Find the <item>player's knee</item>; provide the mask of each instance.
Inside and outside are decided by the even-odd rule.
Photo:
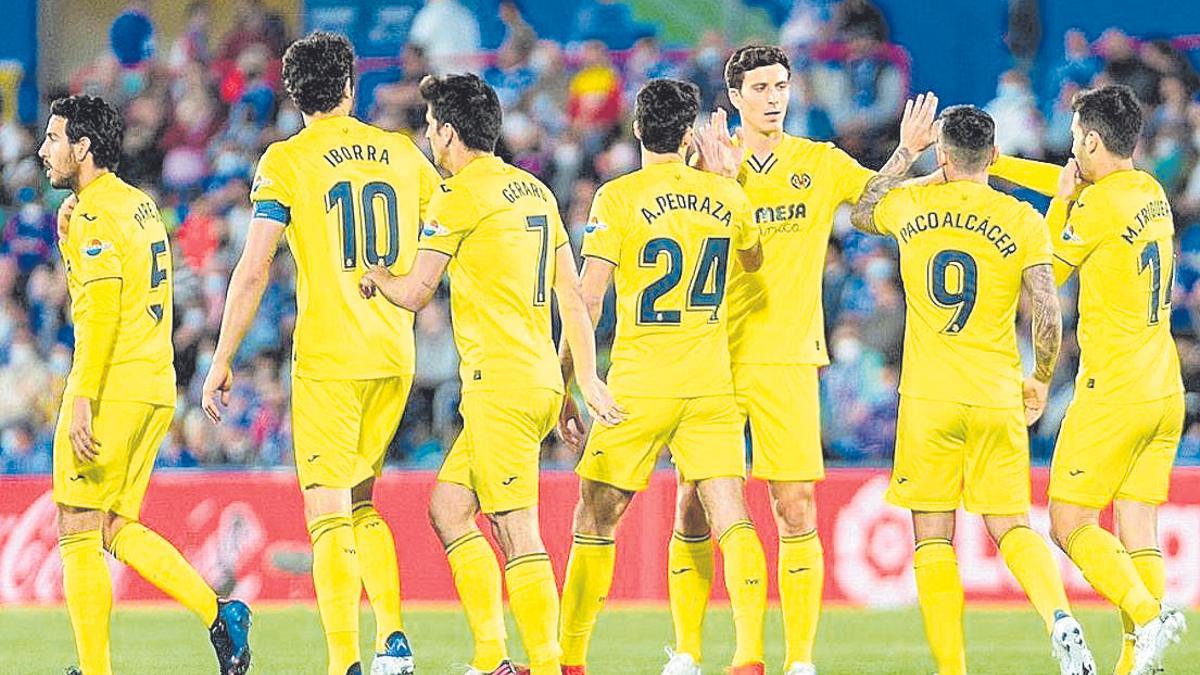
[[[580,499],[575,512],[574,532],[606,537],[611,537],[615,534],[616,525],[633,495],[615,487],[585,480],[581,486]]]
[[[1009,532],[1016,527],[1028,527],[1029,523],[1028,516],[1024,514],[1018,515],[985,515],[983,518],[985,526],[990,536],[995,543],[999,544],[1000,540]]]
[[[816,514],[815,491],[812,483],[790,483],[783,487],[772,486],[772,504],[777,527],[781,535],[790,536],[809,532],[816,528]]]
[[[373,503],[373,490],[375,479],[370,478],[351,488],[351,499],[353,507],[357,508],[363,504],[369,505]]]
[[[681,482],[678,487],[674,530],[678,532],[689,535],[702,535],[708,532],[709,528],[705,512],[696,490],[695,485]]]
[[[100,511],[59,504],[57,521],[60,536],[79,533],[91,530],[102,529],[104,524],[104,516]]]
[[[115,539],[118,532],[127,525],[134,522],[116,514],[110,513],[105,515],[102,530],[103,543],[106,549],[111,549],[112,543]]]
[[[1067,553],[1067,544],[1072,534],[1080,527],[1091,524],[1099,524],[1099,511],[1063,502],[1057,502],[1052,500],[1050,504],[1051,537],[1059,548]]]

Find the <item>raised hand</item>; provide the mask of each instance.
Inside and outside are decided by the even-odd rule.
[[[936,122],[938,99],[936,95],[931,92],[926,92],[906,101],[900,128],[900,146],[912,154],[914,158],[935,142],[936,138]]]
[[[695,143],[700,159],[699,167],[703,170],[733,178],[737,177],[745,156],[745,145],[735,140],[728,130],[728,115],[722,107],[710,114],[709,124],[696,128],[694,135]]]
[[[1058,183],[1057,196],[1062,199],[1070,200],[1075,198],[1085,182],[1079,169],[1078,161],[1074,158],[1070,158],[1060,173]]]

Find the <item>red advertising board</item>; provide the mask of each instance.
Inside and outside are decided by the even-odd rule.
[[[250,600],[312,600],[309,546],[295,476],[286,472],[163,472],[154,476],[143,511],[144,521],[176,544],[220,592]],[[906,513],[882,502],[889,474],[877,469],[834,469],[818,489],[820,531],[826,554],[826,598],[835,602],[882,606],[910,604],[916,599],[911,567],[911,527]],[[3,477],[0,486],[0,603],[57,603],[61,597],[61,568],[56,546],[55,511],[48,477]],[[451,601],[456,598],[448,567],[426,517],[426,503],[435,476],[428,472],[388,472],[377,486],[378,508],[393,528],[401,564],[404,597],[413,600]],[[636,498],[618,533],[617,575],[609,597],[615,601],[658,601],[666,598],[666,546],[670,533],[674,493],[672,473],[659,472],[648,490]],[[1169,572],[1168,601],[1195,606],[1200,604],[1200,467],[1177,470],[1170,503],[1162,507],[1160,535]],[[956,540],[961,572],[969,600],[1019,602],[1024,598],[976,516],[961,515]],[[571,541],[571,515],[577,493],[577,481],[571,473],[553,472],[543,475],[541,520],[546,543],[561,580]],[[116,595],[121,600],[159,600],[165,597],[122,564],[110,560]],[[777,547],[764,484],[752,480],[749,489],[753,515],[771,560]],[[1077,599],[1097,598],[1069,561],[1059,555],[1070,594]],[[1048,522],[1042,496],[1033,513],[1034,528],[1045,534]],[[1034,473],[1034,495],[1044,495],[1047,473],[1042,469]]]

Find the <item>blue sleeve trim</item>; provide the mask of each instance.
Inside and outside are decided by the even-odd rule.
[[[290,224],[290,209],[279,202],[275,200],[254,201],[253,218],[263,218],[275,221],[285,225]]]

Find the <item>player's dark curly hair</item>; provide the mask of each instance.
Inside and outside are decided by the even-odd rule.
[[[991,162],[995,143],[995,123],[991,116],[980,108],[970,105],[957,105],[946,108],[941,114],[941,144],[954,166],[964,170],[973,171],[984,169]]]
[[[309,114],[329,112],[338,106],[343,100],[347,81],[353,87],[355,72],[355,58],[352,45],[345,36],[327,32],[314,32],[292,43],[283,56],[282,78],[285,90],[302,112]]]
[[[694,83],[668,78],[661,78],[648,81],[636,95],[635,119],[640,133],[641,144],[648,150],[658,153],[671,153],[679,151],[686,133],[696,120],[700,101],[698,88]]]
[[[53,101],[50,109],[51,115],[65,118],[67,139],[74,144],[84,138],[90,139],[90,152],[96,167],[112,170],[116,169],[120,161],[124,132],[124,121],[120,112],[99,97],[81,95],[63,98]]]
[[[1077,93],[1072,100],[1072,110],[1079,115],[1079,124],[1085,132],[1094,131],[1098,134],[1108,150],[1119,157],[1127,158],[1132,156],[1143,127],[1143,114],[1138,100],[1132,89],[1125,85],[1108,85],[1095,89]]]
[[[778,64],[783,66],[790,75],[791,71],[789,59],[786,54],[780,47],[752,44],[736,49],[727,62],[724,71],[726,84],[729,89],[740,90],[746,73],[758,68]]]
[[[439,125],[448,124],[455,129],[459,138],[468,149],[494,153],[500,133],[502,110],[495,90],[475,74],[451,74],[442,76],[426,76],[419,84],[420,94],[429,106],[432,117]]]

